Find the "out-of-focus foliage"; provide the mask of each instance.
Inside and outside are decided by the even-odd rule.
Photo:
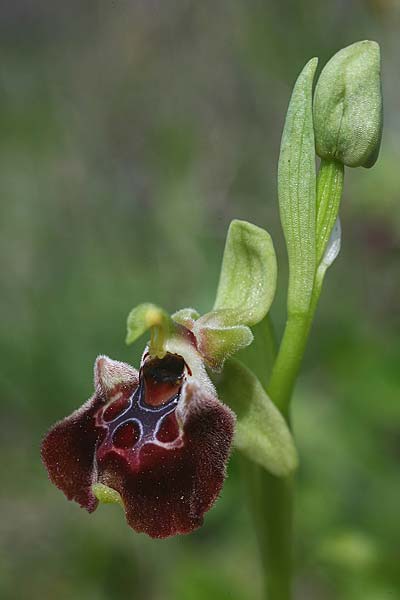
[[[299,70],[311,56],[319,55],[321,66],[338,49],[360,39],[375,39],[381,44],[386,115],[383,145],[378,164],[370,171],[346,173],[342,215],[343,240],[341,256],[329,271],[302,376],[297,387],[293,422],[300,450],[296,524],[297,597],[318,600],[383,600],[399,596],[400,485],[399,310],[400,153],[399,6],[394,0],[254,2],[137,1],[63,2],[4,2],[0,14],[0,262],[1,443],[0,597],[5,600],[40,600],[44,598],[99,600],[136,598],[140,600],[256,600],[260,587],[255,540],[241,490],[239,463],[231,460],[230,475],[218,505],[208,514],[204,528],[189,537],[156,542],[132,533],[125,525],[122,511],[116,506],[104,506],[90,516],[68,501],[48,481],[38,455],[41,435],[57,419],[71,412],[91,393],[92,363],[99,352],[130,362],[138,360],[142,347],[124,345],[126,315],[132,306],[149,299],[171,310],[192,305],[204,314],[214,298],[226,230],[231,218],[243,218],[266,228],[272,233],[280,262],[279,291],[272,313],[280,326],[284,312],[285,253],[278,218],[276,173],[281,131],[291,89]]]

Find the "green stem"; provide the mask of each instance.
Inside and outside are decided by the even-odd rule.
[[[242,457],[243,477],[246,483],[246,489],[257,536],[265,582],[264,586],[266,597],[270,600],[290,600],[291,596],[292,564],[292,512],[293,482],[291,478],[279,478],[272,475],[251,461]],[[255,337],[254,343],[255,353],[243,353],[240,359],[250,367],[265,387],[267,378],[264,374],[269,373],[276,355],[276,344],[270,321],[267,317],[260,325],[253,329]]]
[[[250,504],[255,524],[265,579],[265,591],[267,600],[291,600],[293,543],[292,538],[293,516],[293,479],[275,477],[259,467],[248,462],[244,471],[250,496]],[[268,388],[270,396],[289,421],[289,401],[300,366],[305,347],[311,320],[307,315],[289,315],[278,354],[274,363]]]
[[[291,596],[292,548],[292,480],[276,478],[251,461],[242,457],[242,470],[255,527],[259,547],[262,566],[265,579],[264,583],[265,597],[269,600],[290,600]]]
[[[293,314],[288,316],[282,340],[280,345],[278,354],[274,364],[268,388],[268,392],[271,398],[284,415],[287,420],[289,420],[289,405],[296,378],[299,372],[310,328],[312,318],[309,312],[304,314]]]
[[[268,600],[290,600],[292,583],[292,560],[293,550],[292,546],[293,494],[293,478],[278,478],[263,470],[261,476],[261,494],[265,501],[264,506],[265,513],[263,537],[264,541],[263,553],[264,569],[267,575],[266,586],[266,592]]]
[[[278,353],[273,364],[267,391],[273,401],[290,423],[289,407],[294,386],[300,369],[311,326],[321,291],[326,267],[320,265],[328,240],[337,217],[343,186],[343,166],[335,161],[326,161],[322,160],[317,181],[316,250],[317,266],[310,304],[306,312],[289,313]],[[293,478],[277,478],[254,464],[247,462],[244,471],[262,559],[267,600],[291,600],[292,564]],[[271,332],[266,326],[266,322],[263,328],[255,333],[256,350],[259,358],[249,365],[265,386],[273,358],[273,354],[264,350],[274,348]],[[265,363],[261,364],[260,355]],[[264,339],[257,341],[258,336]]]
[[[278,478],[262,470],[260,474],[259,492],[262,502],[263,523],[259,527],[259,542],[263,560],[263,566],[266,577],[266,591],[268,600],[290,600],[291,596],[293,545],[292,537],[293,515],[293,478]],[[289,422],[289,403],[295,381],[299,371],[310,327],[311,318],[307,315],[289,315],[281,344],[272,371],[268,391],[270,396],[283,413],[285,417]]]

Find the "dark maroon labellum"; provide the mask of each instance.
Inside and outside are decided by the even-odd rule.
[[[53,483],[63,491],[68,498],[74,500],[91,512],[97,507],[98,501],[92,490],[93,483],[101,483],[116,490],[121,496],[129,525],[135,530],[159,538],[192,531],[202,524],[203,516],[215,501],[223,484],[233,433],[235,419],[233,413],[214,396],[211,382],[197,381],[183,357],[168,352],[162,359],[144,356],[140,372],[126,364],[101,356],[95,361],[95,395],[79,409],[53,427],[45,437],[42,444],[42,458]]]

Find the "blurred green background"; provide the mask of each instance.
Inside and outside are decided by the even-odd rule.
[[[400,5],[398,0],[268,1],[119,0],[95,1],[6,0],[0,7],[0,258],[2,285],[0,300],[1,464],[0,597],[5,600],[126,600],[258,600],[261,586],[255,537],[247,510],[235,456],[230,463],[228,480],[216,507],[207,515],[204,527],[191,536],[156,542],[130,531],[118,506],[103,506],[90,517],[49,483],[39,456],[40,439],[51,424],[81,404],[92,392],[92,365],[99,352],[130,363],[138,360],[142,346],[125,347],[125,317],[132,306],[147,299],[172,310],[186,306],[209,310],[213,299],[227,226],[234,216],[266,226],[274,238],[280,263],[280,289],[272,311],[279,333],[284,319],[286,258],[279,222],[276,195],[276,171],[281,131],[292,85],[303,64],[312,56],[319,55],[322,65],[340,47],[364,38],[375,39],[382,45],[385,104],[385,131],[380,159],[373,170],[347,170],[342,214],[343,244],[340,258],[329,271],[295,399],[294,424],[302,461],[297,478],[296,543],[296,599],[392,600],[400,597],[400,349],[399,345],[400,151]]]

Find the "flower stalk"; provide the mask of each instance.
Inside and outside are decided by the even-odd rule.
[[[256,465],[252,461],[242,458],[242,473],[248,500],[256,533],[263,575],[264,595],[267,600],[290,600],[292,583],[292,547],[293,477],[281,478],[274,476]]]
[[[269,393],[274,402],[284,415],[287,420],[289,420],[289,407],[294,385],[298,375],[304,353],[311,324],[312,316],[308,313],[289,315],[286,323],[284,332],[277,356],[273,368],[268,388]]]

